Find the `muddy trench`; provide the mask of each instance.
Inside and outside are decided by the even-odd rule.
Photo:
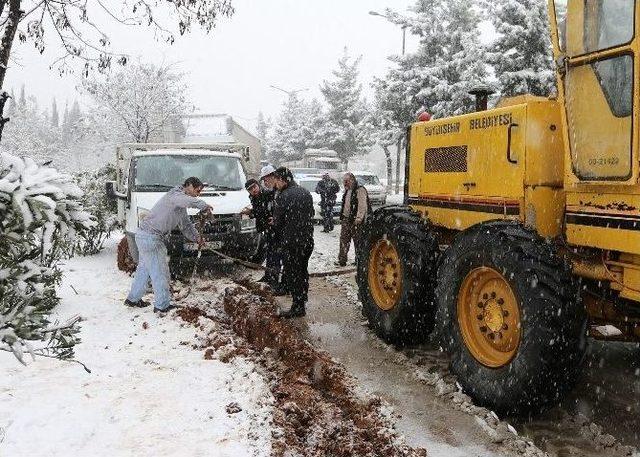
[[[271,295],[259,285],[251,282],[231,283],[221,286],[217,281],[199,281],[194,287],[184,286],[174,287],[174,297],[181,308],[176,311],[176,316],[183,321],[199,328],[205,333],[192,345],[193,349],[203,351],[203,358],[228,362],[234,357],[247,357],[262,367],[262,375],[268,379],[274,400],[272,456],[298,455],[303,456],[396,456],[421,457],[429,455],[424,448],[407,446],[394,430],[392,422],[385,414],[379,397],[355,393],[353,378],[328,354],[311,346],[297,328],[275,317],[276,305]],[[215,331],[207,331],[206,321],[215,323]],[[236,411],[237,405],[228,405],[227,412],[231,414]]]
[[[249,353],[266,354],[271,361],[261,363],[275,373],[272,392],[276,401],[275,424],[282,433],[274,438],[274,455],[442,455],[451,456],[522,455],[583,456],[632,456],[639,442],[637,429],[639,380],[638,373],[639,351],[635,345],[595,343],[591,345],[584,375],[577,388],[559,405],[534,418],[499,418],[489,411],[475,405],[461,390],[447,369],[448,359],[432,344],[401,348],[389,346],[372,334],[360,312],[353,277],[312,279],[307,318],[282,322],[273,316],[277,308],[288,308],[290,299],[272,297],[267,289],[251,280],[254,274],[242,268],[230,272],[235,284],[225,292],[222,308],[229,330],[246,342],[246,350],[222,351],[224,357],[245,356]],[[204,349],[206,357],[219,357],[224,344],[213,341],[212,346]],[[208,289],[196,293],[210,295]]]

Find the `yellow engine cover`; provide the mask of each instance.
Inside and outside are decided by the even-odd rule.
[[[407,160],[407,198],[410,205],[427,215],[433,224],[451,229],[462,230],[481,222],[498,219],[516,219],[535,228],[545,237],[558,236],[561,232],[564,202],[563,181],[563,145],[561,131],[560,107],[555,100],[526,96],[506,101],[496,109],[433,121],[413,124],[410,129],[410,143]]]

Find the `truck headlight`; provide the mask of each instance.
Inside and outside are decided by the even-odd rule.
[[[242,218],[240,221],[240,229],[243,233],[255,231],[256,227],[256,223],[255,219],[251,218]]]

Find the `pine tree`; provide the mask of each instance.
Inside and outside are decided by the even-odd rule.
[[[18,101],[18,105],[19,107],[23,107],[26,106],[26,101],[25,88],[24,84],[21,86],[20,97]]]
[[[314,98],[311,102],[304,105],[303,120],[304,131],[307,139],[307,148],[329,148],[331,144],[328,144],[324,135],[323,129],[326,123],[327,115],[320,101]]]
[[[18,156],[29,156],[39,164],[52,161],[55,167],[65,167],[68,171],[71,166],[67,149],[57,129],[52,126],[52,122],[46,111],[40,111],[36,98],[28,95],[23,106],[17,108],[11,117],[11,121],[5,125],[2,141],[2,145],[5,150]]]
[[[444,33],[447,38],[447,44],[443,49],[442,55],[436,60],[436,72],[438,83],[433,88],[438,102],[428,108],[432,114],[441,117],[463,114],[473,111],[474,99],[469,93],[471,89],[481,84],[485,86],[488,75],[488,61],[485,49],[480,43],[480,32],[477,25],[480,21],[479,15],[475,10],[474,5],[467,0],[449,0],[442,4],[442,16],[447,19],[443,22]]]
[[[71,109],[68,114],[68,121],[72,129],[81,119],[82,117],[82,112],[80,108],[80,106],[77,100],[75,100],[73,104]]]
[[[269,138],[269,144],[270,158],[273,163],[278,164],[283,161],[298,160],[301,158],[304,151],[308,146],[308,133],[305,129],[305,115],[307,111],[305,102],[298,98],[297,94],[292,93],[284,104],[280,114]]]
[[[493,0],[484,2],[485,8],[499,36],[491,46],[490,58],[501,87],[502,96],[512,96],[522,94],[530,94],[542,96],[548,96],[555,88],[555,81],[548,19],[547,2],[543,0]]]
[[[325,144],[330,148],[336,151],[340,159],[345,163],[353,156],[365,153],[371,145],[371,131],[368,124],[368,114],[366,105],[362,95],[362,85],[358,82],[360,58],[351,59],[345,47],[343,56],[338,60],[338,68],[333,71],[333,80],[323,82],[320,87],[322,93],[328,106],[326,121],[319,134]]]
[[[262,148],[262,153],[266,158],[269,154],[269,147],[267,139],[268,139],[270,127],[270,121],[265,118],[264,114],[260,111],[258,114],[256,129],[257,129],[257,135],[261,142]]]
[[[65,106],[63,114],[62,122],[61,126],[62,128],[62,132],[63,136],[65,136],[69,133],[70,129],[69,116],[68,102],[65,102]]]
[[[375,78],[373,85],[375,93],[373,110],[371,114],[371,123],[374,129],[373,139],[384,151],[386,163],[387,186],[390,191],[393,179],[393,163],[391,147],[397,144],[402,137],[403,132],[398,114],[403,112],[402,102],[399,98],[388,92],[389,88],[387,81]]]
[[[57,129],[59,126],[59,115],[58,113],[56,99],[54,98],[52,102],[51,117],[51,123],[52,127]]]
[[[13,88],[12,88],[10,92],[10,97],[7,103],[7,109],[5,113],[5,116],[10,117],[12,117],[16,111],[16,103],[15,94]]]

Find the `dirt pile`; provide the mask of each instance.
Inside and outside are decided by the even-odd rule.
[[[183,303],[187,306],[176,313],[185,321],[203,328],[202,319],[214,320],[218,330],[209,333],[193,347],[205,350],[204,358],[227,361],[237,356],[252,358],[264,367],[274,399],[273,434],[272,451],[275,456],[301,455],[308,456],[427,456],[426,450],[411,448],[402,444],[381,409],[380,399],[375,398],[363,399],[354,392],[353,381],[341,366],[328,355],[313,348],[293,325],[275,317],[276,306],[270,294],[258,284],[243,281],[242,284],[227,284],[219,291],[220,284],[199,285]],[[207,294],[211,289],[220,294],[216,300],[198,301],[194,296]],[[226,316],[220,316],[217,307],[223,307]],[[226,326],[232,333],[221,331]]]

